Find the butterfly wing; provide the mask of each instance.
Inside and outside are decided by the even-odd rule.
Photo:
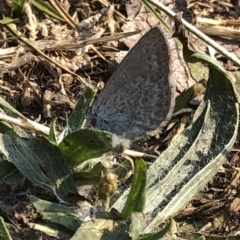
[[[170,78],[172,77],[171,57],[167,41],[162,32],[157,26],[145,34],[130,51],[107,82],[106,86],[99,95],[97,100],[95,101],[89,114],[87,119],[95,119],[95,128],[112,132],[130,139],[134,139],[146,136],[146,134],[156,134],[166,122],[173,110],[174,104],[175,80]]]

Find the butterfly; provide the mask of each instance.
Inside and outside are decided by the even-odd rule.
[[[173,112],[175,100],[174,98],[175,88],[175,77],[173,73],[172,58],[168,42],[162,30],[158,27],[154,27],[145,34],[141,38],[129,52],[108,80],[104,88],[87,113],[87,121],[92,124],[95,128],[113,133],[124,138],[134,140],[159,133],[162,127],[167,123]]]

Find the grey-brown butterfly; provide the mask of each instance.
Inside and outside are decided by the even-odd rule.
[[[175,101],[174,97],[175,89],[175,80],[173,76],[172,59],[171,54],[167,40],[162,31],[159,27],[154,27],[143,36],[129,52],[109,79],[91,108],[88,112],[87,119],[97,129],[111,132],[128,139],[134,140],[150,135],[157,134],[160,130],[167,122],[171,116],[173,111]]]

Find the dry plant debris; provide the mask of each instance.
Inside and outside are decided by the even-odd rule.
[[[58,118],[57,130],[61,131],[66,124],[67,120],[79,97],[83,92],[85,85],[79,80],[83,79],[87,83],[101,88],[113,71],[127,47],[131,47],[130,39],[125,39],[127,46],[117,40],[116,33],[123,31],[135,31],[149,23],[154,26],[154,21],[147,13],[143,13],[137,23],[127,19],[134,19],[136,12],[137,0],[127,5],[125,1],[100,1],[62,1],[58,4],[72,17],[72,22],[59,21],[36,9],[30,2],[26,2],[23,15],[19,21],[11,23],[10,28],[28,41],[45,54],[43,55],[19,39],[4,28],[1,28],[0,37],[0,67],[1,71],[0,94],[4,99],[28,118],[48,126],[54,118]],[[239,152],[235,151],[229,157],[228,162],[220,169],[218,174],[209,184],[205,191],[199,194],[176,218],[184,222],[188,219],[207,219],[212,225],[207,225],[201,230],[205,234],[214,234],[239,236],[238,230],[239,222]],[[238,1],[223,0],[219,1],[200,1],[192,0],[187,3],[183,0],[177,1],[177,9],[183,11],[204,32],[216,36],[216,40],[226,47],[226,49],[240,57],[239,42],[239,21],[240,7]],[[19,228],[28,226],[38,217],[29,201],[17,194],[9,195],[6,186],[1,186],[1,215],[4,216]],[[163,137],[166,141],[173,136],[166,135],[161,138],[154,138],[140,144],[145,151],[151,153],[157,153],[167,145],[162,143]],[[189,114],[186,114],[176,122],[175,118],[169,125],[168,130],[174,129],[170,134],[174,135],[182,131],[189,122]],[[14,17],[10,1],[1,1],[0,6],[5,15]],[[115,35],[114,41],[106,41],[98,40],[107,35]],[[236,68],[221,57],[228,69],[236,72]],[[165,1],[170,7],[174,5],[173,1]],[[77,79],[72,73],[78,74],[82,79]],[[89,38],[91,44],[84,45]],[[181,92],[186,87],[184,82]],[[46,54],[52,61],[45,57]],[[235,148],[239,147],[238,141]],[[33,234],[29,231],[29,237]]]

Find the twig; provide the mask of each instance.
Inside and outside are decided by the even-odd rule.
[[[48,136],[49,134],[50,129],[49,128],[38,123],[30,120],[26,118],[19,119],[11,117],[8,116],[1,113],[0,114],[0,121],[4,121],[6,122],[17,126],[22,127],[29,130],[34,130],[34,131],[39,133],[45,136]]]
[[[159,157],[155,155],[153,155],[147,154],[142,152],[138,152],[133,150],[125,149],[123,153],[134,157],[140,157],[151,158],[155,159]]]

